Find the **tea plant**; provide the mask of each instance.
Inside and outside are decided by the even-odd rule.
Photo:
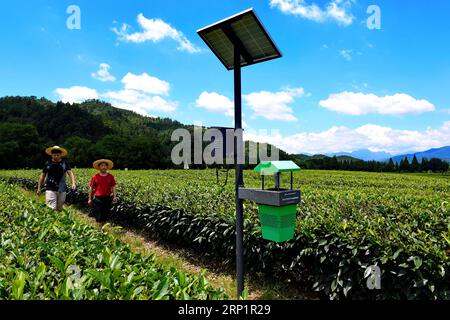
[[[295,239],[283,244],[275,244],[261,239],[257,208],[253,202],[245,202],[245,259],[248,271],[257,271],[282,280],[289,279],[322,293],[333,299],[448,299],[450,295],[450,200],[450,180],[448,176],[430,175],[411,175],[322,171],[302,171],[294,175],[296,187],[302,190],[302,201],[299,205]],[[203,254],[234,263],[234,180],[230,177],[228,186],[216,181],[214,172],[194,170],[184,171],[168,170],[164,171],[115,171],[119,186],[119,202],[113,209],[115,223],[141,229],[156,237],[187,246]],[[77,169],[76,173],[80,184],[80,191],[69,195],[69,201],[85,206],[87,201],[86,188],[93,170]],[[1,171],[1,176],[34,189],[38,171]],[[368,290],[366,267],[378,265],[381,270],[381,290]],[[259,187],[258,176],[252,172],[245,172],[246,187]]]
[[[172,268],[167,270],[157,265],[151,256],[144,256],[132,252],[129,248],[114,237],[79,222],[72,217],[66,211],[57,214],[40,203],[30,200],[10,185],[0,182],[0,299],[103,299],[157,299],[227,299],[222,290],[216,290],[209,285],[203,274],[191,276]]]

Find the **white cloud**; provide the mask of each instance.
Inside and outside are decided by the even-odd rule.
[[[229,99],[225,96],[219,94],[215,92],[205,92],[207,91],[201,93],[199,97],[196,101],[196,107],[203,108],[211,112],[222,113],[228,116],[234,116],[234,102]]]
[[[340,54],[345,60],[350,61],[352,60],[352,56],[353,50],[352,50],[345,49],[340,51]]]
[[[56,92],[64,102],[79,103],[88,99],[93,99],[102,98],[109,102],[115,107],[133,111],[142,115],[149,116],[153,112],[160,112],[169,113],[176,110],[178,103],[161,97],[162,96],[169,96],[170,84],[167,82],[151,76],[146,73],[139,75],[128,73],[122,80],[124,88],[118,91],[109,91],[105,93],[99,94],[96,90],[85,87],[74,87],[66,89],[58,88]]]
[[[119,40],[128,42],[141,43],[148,41],[156,43],[164,39],[169,38],[174,40],[179,43],[178,50],[182,51],[186,51],[192,54],[200,52],[200,49],[190,42],[184,34],[171,26],[167,23],[160,19],[147,19],[141,12],[137,18],[138,23],[142,29],[142,32],[129,33],[130,26],[124,23],[120,29],[114,27],[113,30],[118,36]]]
[[[278,133],[276,134],[259,136],[254,134],[246,134],[244,139],[249,139],[254,141],[271,143],[285,151],[296,154],[303,153],[319,154],[341,152],[350,152],[362,149],[368,149],[379,152],[386,152],[392,154],[399,154],[411,151],[417,152],[440,147],[450,144],[450,121],[444,123],[441,127],[436,129],[430,128],[423,131],[393,129],[393,128],[370,124],[365,125],[355,129],[342,126],[337,126],[321,132],[303,132],[284,137]]]
[[[80,103],[86,100],[93,99],[97,99],[99,96],[96,90],[90,88],[79,86],[74,86],[70,88],[59,88],[55,90],[56,94],[58,95],[60,100],[65,103]]]
[[[177,103],[172,102],[164,99],[159,96],[153,96],[134,90],[129,90],[125,90],[117,91],[110,91],[101,96],[107,98],[112,105],[118,108],[129,110],[133,111],[142,115],[148,116],[151,112],[171,112],[175,111],[177,107]]]
[[[332,94],[325,100],[320,101],[319,104],[326,109],[350,115],[363,115],[371,113],[375,113],[385,115],[395,115],[416,114],[433,111],[435,110],[435,106],[426,100],[418,100],[406,94],[400,93],[389,96],[380,97],[373,94],[369,94],[348,92],[341,92],[343,93]]]
[[[136,75],[129,72],[121,81],[124,85],[126,90],[136,90],[151,94],[160,95],[168,95],[170,88],[170,84],[167,82],[151,76],[144,72],[142,75]]]
[[[304,0],[270,0],[270,7],[276,7],[285,14],[290,14],[317,22],[334,21],[340,25],[347,26],[352,24],[354,20],[354,16],[350,12],[352,4],[355,0],[332,0],[323,9],[313,3],[309,4]]]
[[[123,109],[130,110],[143,115],[149,115],[153,112],[162,112],[167,113],[175,111],[178,105],[176,102],[169,101],[161,97],[160,95],[169,96],[170,84],[167,82],[151,76],[146,73],[139,75],[128,73],[121,81],[124,86],[124,90],[118,91],[111,91],[101,96],[106,98],[116,107]]]
[[[351,9],[351,5],[353,1],[348,0],[334,0],[329,3],[326,8],[326,16],[330,19],[335,20],[339,24],[347,26],[353,23],[354,17],[349,11]]]
[[[109,71],[111,67],[107,64],[105,63],[101,63],[97,72],[91,74],[92,77],[100,81],[105,82],[113,82],[117,79],[112,75],[111,75]]]
[[[293,122],[298,120],[293,114],[293,109],[289,105],[294,102],[295,97],[301,97],[305,95],[305,92],[303,88],[296,88],[294,89],[288,89],[284,91],[276,92],[271,92],[265,91],[257,92],[246,95],[243,96],[245,102],[248,107],[254,111],[254,117],[262,117],[269,120],[276,120]]]

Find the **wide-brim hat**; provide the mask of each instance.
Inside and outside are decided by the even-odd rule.
[[[52,152],[56,151],[60,151],[61,152],[61,156],[67,156],[68,152],[67,150],[58,146],[55,146],[48,148],[45,150],[46,154],[50,155],[51,157],[52,153]]]
[[[107,164],[108,167],[107,170],[111,170],[114,166],[114,164],[111,160],[105,159],[102,159],[98,160],[93,163],[93,167],[98,170],[100,170],[99,166],[103,163]]]

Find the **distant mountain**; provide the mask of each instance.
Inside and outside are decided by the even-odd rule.
[[[353,162],[362,160],[354,157],[344,155],[342,156],[337,156],[337,160],[340,162],[347,161]]]
[[[438,158],[450,162],[450,146],[445,147],[432,149],[426,151],[413,153],[414,152],[394,156],[388,153],[384,152],[372,152],[366,149],[362,150],[358,150],[350,153],[346,152],[335,153],[326,155],[331,157],[335,155],[339,157],[340,156],[348,156],[354,158],[360,159],[366,161],[376,161],[383,162],[387,161],[392,157],[393,161],[398,163],[406,157],[411,162],[415,154],[419,162],[424,158],[430,159],[433,158]]]
[[[328,156],[348,156],[354,158],[355,158],[366,161],[385,161],[392,157],[392,155],[388,153],[384,152],[373,152],[367,149],[361,149],[363,150],[359,150],[348,153],[349,152],[343,152],[331,154],[328,154]]]
[[[295,155],[295,158],[299,160],[311,160],[318,159],[331,158],[334,156],[330,156],[319,154],[314,155],[302,154],[299,154]],[[346,161],[350,161],[352,162],[360,160],[354,157],[349,156],[345,155],[341,155],[343,156],[336,156],[337,160],[340,162]]]
[[[419,162],[424,158],[430,159],[434,158],[438,158],[445,161],[450,162],[450,146],[445,147],[432,149],[422,152],[400,155],[393,157],[392,156],[393,161],[398,163],[403,159],[406,157],[408,158],[409,162],[411,162],[415,154]]]

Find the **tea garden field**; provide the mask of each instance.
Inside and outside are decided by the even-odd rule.
[[[302,201],[298,208],[295,238],[289,242],[277,244],[262,239],[256,204],[245,201],[244,239],[246,270],[283,282],[289,282],[320,293],[326,299],[450,299],[450,177],[445,175],[393,174],[305,170],[294,174],[294,187],[302,190]],[[219,298],[225,298],[223,292],[209,286],[200,278],[182,276],[175,270],[163,271],[133,254],[116,242],[101,234],[89,235],[92,231],[80,226],[72,226],[65,215],[57,216],[44,207],[24,198],[11,184],[35,189],[39,170],[22,171],[0,171],[1,188],[0,205],[0,298],[66,298],[71,299],[120,298]],[[164,171],[112,171],[118,182],[119,203],[114,206],[112,220],[115,224],[140,230],[166,242],[177,244],[230,265],[234,265],[234,171],[230,171],[227,185],[225,173],[221,172],[218,181],[214,170],[168,170]],[[89,169],[74,169],[79,190],[68,194],[68,203],[86,206],[89,181],[94,171]],[[76,290],[67,284],[66,269],[74,261],[81,266],[84,286]],[[368,266],[378,266],[381,271],[381,290],[370,290],[367,285]],[[259,175],[247,170],[244,175],[246,187],[260,187]],[[81,241],[84,237],[94,238],[93,242]],[[287,187],[289,176],[282,180]]]

